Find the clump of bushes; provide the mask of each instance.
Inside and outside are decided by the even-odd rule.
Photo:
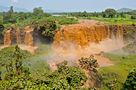
[[[132,15],[131,18],[132,19],[136,19],[136,15]]]
[[[135,68],[131,70],[128,75],[123,87],[124,90],[135,90],[136,88],[136,68]]]
[[[5,55],[6,53],[4,52],[9,51],[10,54],[9,54],[4,57],[8,56],[9,58],[7,59],[6,57],[5,62],[9,61],[7,62],[9,63],[4,63],[6,64],[2,67],[5,68],[4,74],[5,72],[4,78],[1,77],[1,72],[0,75],[0,90],[5,90],[24,89],[28,90],[30,89],[34,90],[45,89],[53,89],[57,90],[62,89],[62,90],[69,89],[79,89],[82,83],[81,81],[87,80],[86,79],[86,77],[82,71],[77,67],[68,66],[66,61],[65,61],[61,63],[57,64],[58,69],[53,72],[49,70],[46,70],[49,72],[45,72],[39,73],[43,76],[42,80],[41,78],[34,78],[30,72],[29,68],[23,65],[24,60],[22,59],[25,59],[21,49],[17,46],[10,48],[6,48],[2,50]],[[0,55],[2,54],[1,52]],[[37,73],[39,72],[34,72]]]

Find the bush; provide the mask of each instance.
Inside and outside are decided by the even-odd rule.
[[[59,89],[63,90],[70,89],[68,90],[75,89],[79,89],[82,84],[81,80],[82,81],[84,81],[86,80],[86,76],[85,75],[78,67],[74,67],[68,66],[66,61],[63,62],[59,64],[57,64],[58,69],[54,71],[53,72],[48,69],[47,70],[48,66],[46,68],[47,71],[44,72],[44,69],[41,73],[37,72],[34,73],[40,73],[37,75],[41,74],[40,78],[38,75],[36,78],[32,76],[32,75],[29,68],[28,67],[24,67],[23,63],[25,58],[30,54],[26,52],[21,50],[18,46],[14,46],[16,47],[10,47],[2,49],[0,52],[1,57],[0,57],[2,61],[1,60],[1,64],[5,64],[4,65],[3,67],[7,69],[3,72],[5,73],[4,78],[1,77],[1,73],[2,69],[0,71],[0,90],[16,90],[14,89],[21,90],[61,90]],[[34,65],[33,63],[32,65]],[[41,65],[40,63],[39,65]],[[42,75],[42,79],[41,77]]]
[[[11,61],[15,59],[14,54],[15,48],[13,45],[12,47],[8,47],[1,50],[0,51],[0,64],[1,68],[0,66],[0,71],[4,72],[5,70],[5,66],[9,65]],[[23,56],[22,59],[23,60],[31,55],[30,53],[26,51],[20,50],[20,54]],[[4,74],[6,73],[2,73],[2,75]]]
[[[132,70],[131,70],[129,74],[130,75],[128,75],[123,87],[124,90],[136,90],[136,68]]]
[[[131,18],[132,19],[136,19],[136,15],[132,15]]]

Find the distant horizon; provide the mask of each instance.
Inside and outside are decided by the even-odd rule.
[[[106,8],[103,10],[99,11],[85,11],[87,10],[81,11],[67,11],[53,10],[46,10],[43,8],[41,8],[45,11],[43,12],[54,13],[62,13],[69,12],[67,13],[74,12],[85,12],[83,11],[90,12],[100,12],[104,11],[105,9],[109,9],[107,8]],[[13,6],[13,10],[14,8],[15,12],[32,12],[34,10],[29,10],[25,8],[17,7]],[[129,8],[124,7],[120,8],[117,9],[113,8],[111,8],[116,10],[123,9],[127,9],[136,10],[136,9]],[[6,7],[7,6],[1,6],[0,4],[0,8],[1,9],[1,7],[5,7],[7,9],[5,10],[4,11],[4,12],[8,11],[10,8],[10,6]],[[0,9],[0,11],[1,12],[3,12],[3,10],[1,11]],[[34,7],[37,8],[39,7]],[[16,11],[16,9],[17,9],[17,10]],[[23,10],[24,11],[22,11],[22,10]]]
[[[90,12],[99,12],[103,11],[107,8],[113,8],[117,10],[123,8],[136,9],[136,5],[135,0],[100,0],[102,1],[98,0],[92,1],[86,0],[82,1],[84,0],[70,0],[66,1],[62,0],[39,0],[41,1],[35,0],[0,0],[0,6],[8,7],[12,6],[18,8],[26,9],[27,11],[32,12],[33,8],[38,7],[42,7],[45,12],[47,11],[48,12],[81,12],[85,11]]]

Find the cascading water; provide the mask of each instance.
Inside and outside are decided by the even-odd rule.
[[[34,47],[33,33],[33,28],[29,27],[31,26],[26,26],[23,30],[19,30],[19,28],[11,28],[5,31],[4,36],[4,41],[3,39],[4,43],[4,46],[0,47],[2,48],[12,45],[16,44],[20,46],[19,47],[23,50],[26,50],[32,53],[33,54],[36,52],[34,51],[38,48],[35,46]]]
[[[59,46],[62,42],[65,43],[70,43],[68,42],[73,43],[79,45],[82,47],[90,44],[91,43],[100,43],[100,42],[105,40],[106,39],[118,39],[123,40],[123,30],[122,26],[116,26],[100,25],[82,25],[82,23],[80,24],[76,24],[72,25],[64,26],[57,32],[54,38],[54,45],[58,45]]]
[[[21,35],[21,30],[20,32],[19,28],[14,29],[12,28],[9,29],[5,31],[4,36],[4,46],[8,46],[14,44],[23,44],[29,46],[33,46],[34,45],[33,36],[33,29],[31,27],[27,26],[28,27],[25,27],[23,31],[24,35]],[[23,39],[23,40],[20,39],[24,38]]]
[[[24,40],[24,44],[28,46],[33,46],[34,44],[33,40],[33,36],[32,32],[33,34],[33,29],[28,26],[29,27],[25,27],[24,33],[25,32]]]
[[[11,29],[7,30],[4,34],[4,46],[7,46],[11,45]]]

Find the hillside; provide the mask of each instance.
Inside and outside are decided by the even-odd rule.
[[[134,10],[127,8],[122,8],[117,10],[119,12],[130,12]]]

